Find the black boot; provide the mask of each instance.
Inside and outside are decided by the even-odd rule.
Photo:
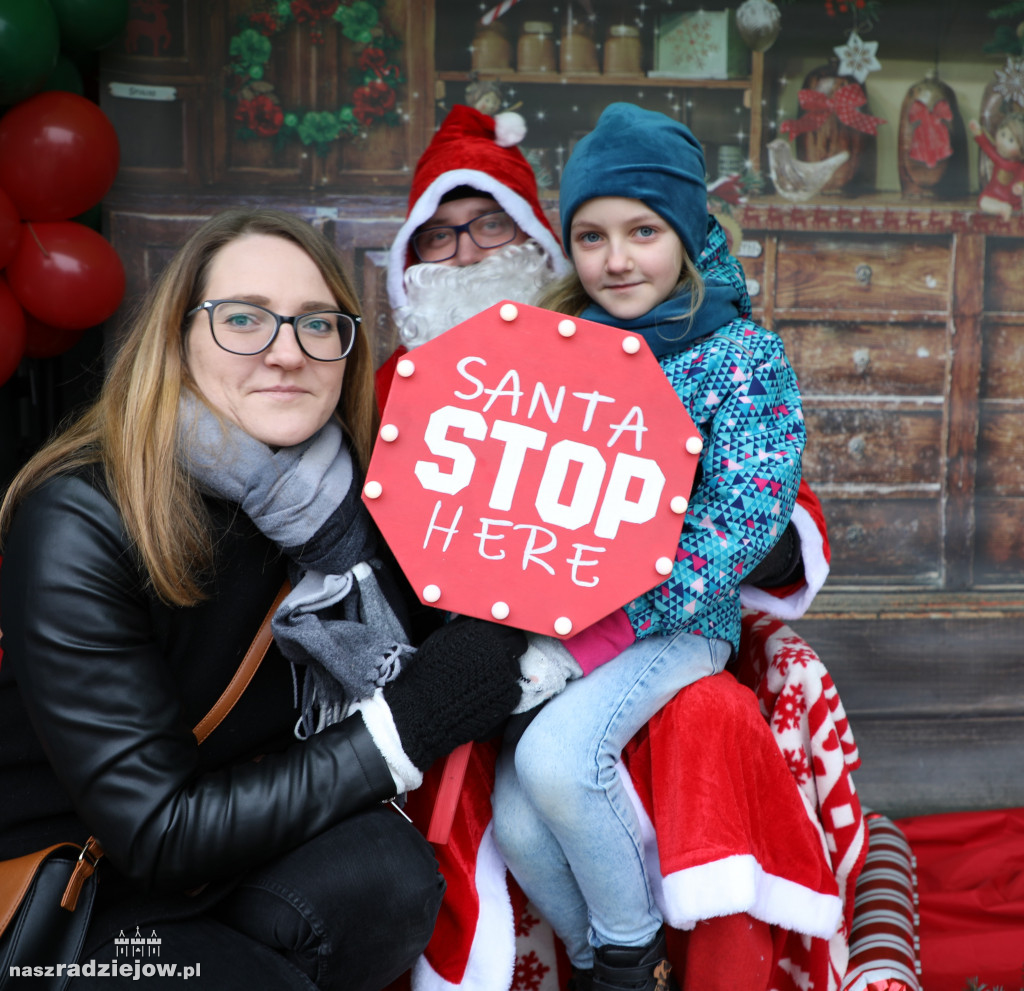
[[[671,974],[671,965],[668,961],[664,931],[660,930],[654,940],[645,947],[626,947],[609,945],[596,949],[593,983],[593,991],[678,991],[678,986]]]
[[[593,968],[583,970],[573,967],[571,976],[567,984],[567,991],[593,991],[593,986],[594,972]]]

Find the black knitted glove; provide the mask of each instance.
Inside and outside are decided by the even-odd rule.
[[[431,634],[419,649],[415,658],[401,674],[384,688],[384,699],[388,704],[405,753],[419,770],[424,771],[437,759],[463,743],[490,736],[519,702],[521,695],[519,657],[527,648],[526,636],[519,630],[480,620],[460,617]]]
[[[779,539],[766,556],[745,579],[745,583],[764,589],[780,587],[801,580],[804,572],[800,537],[794,525],[790,522]]]

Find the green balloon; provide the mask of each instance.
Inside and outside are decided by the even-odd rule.
[[[0,5],[0,105],[16,103],[38,92],[57,63],[60,45],[60,34],[56,15],[48,0],[1,0]]]
[[[129,15],[129,0],[48,0],[58,20],[61,46],[68,51],[77,52],[98,50],[109,44],[124,31]]]
[[[45,81],[41,89],[43,91],[49,91],[56,90],[72,92],[80,96],[84,96],[84,82],[80,71],[73,61],[64,54],[60,54],[56,66]]]

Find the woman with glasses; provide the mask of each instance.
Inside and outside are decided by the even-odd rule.
[[[60,841],[97,838],[102,847],[96,908],[79,961],[116,961],[118,936],[157,933],[162,964],[198,967],[206,986],[227,989],[380,989],[411,965],[430,938],[444,886],[429,845],[390,801],[419,785],[424,770],[460,743],[490,734],[519,701],[520,633],[476,620],[458,620],[423,636],[410,629],[409,597],[358,496],[376,425],[370,354],[353,290],[330,241],[307,223],[282,212],[226,211],[201,226],[166,267],[131,324],[96,402],[21,469],[0,509],[3,658],[0,681],[0,858],[14,858]],[[274,643],[236,705],[200,747],[192,730],[225,689],[286,577],[292,587],[274,613]],[[127,986],[132,980],[72,973],[71,988]]]

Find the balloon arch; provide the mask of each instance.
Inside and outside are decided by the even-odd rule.
[[[125,274],[119,256],[90,219],[115,180],[121,155],[115,128],[97,104],[84,96],[76,59],[107,46],[125,30],[130,0],[4,0],[4,16],[0,21],[0,386],[12,376],[24,358],[54,357],[75,344],[85,331],[112,317],[124,296]]]

